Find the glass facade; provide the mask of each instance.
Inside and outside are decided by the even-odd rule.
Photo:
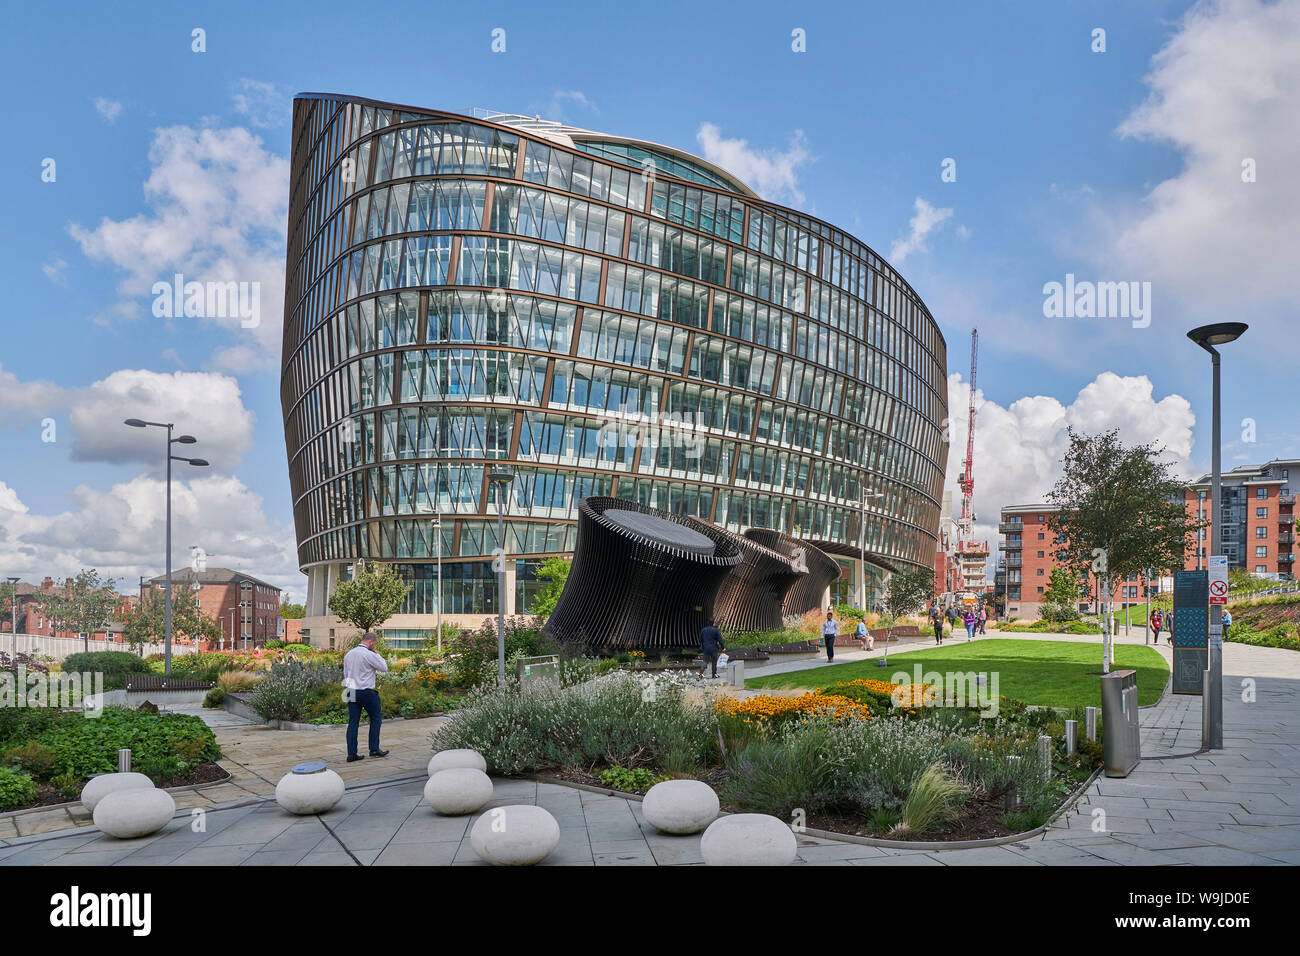
[[[431,613],[433,560],[443,556],[445,613],[495,613],[496,585],[487,564],[498,547],[509,556],[508,612],[531,600],[535,560],[573,548],[577,499],[605,494],[716,522],[736,532],[754,525],[792,533],[854,559],[864,536],[868,561],[879,567],[933,566],[945,462],[946,350],[936,323],[911,287],[869,247],[824,222],[761,200],[711,166],[648,144],[551,136],[469,117],[341,97],[307,96],[295,100],[282,378],[282,399],[300,565],[309,573],[309,613],[324,613],[324,584],[357,558],[395,562],[413,586],[406,613]],[[515,474],[505,501],[506,541],[497,541],[496,501],[487,491],[487,472],[503,466]],[[439,542],[430,519],[444,514]]]

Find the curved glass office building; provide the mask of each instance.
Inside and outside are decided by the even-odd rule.
[[[825,222],[764,200],[722,168],[677,149],[514,115],[469,116],[333,95],[305,94],[295,100],[282,371],[282,399],[300,565],[309,577],[307,626],[313,643],[324,643],[328,596],[361,559],[394,563],[412,586],[404,608],[385,630],[397,642],[424,634],[438,607],[436,559],[441,555],[443,614],[526,612],[541,559],[574,549],[578,500],[591,494],[623,498],[732,529],[767,528],[813,541],[845,565],[833,598],[857,601],[859,549],[865,544],[867,601],[889,568],[933,565],[945,465],[946,351],[937,325],[913,289],[869,247]],[[502,547],[508,584],[500,597],[491,558]],[[489,488],[492,471],[510,471],[510,484]],[[497,541],[498,503],[505,513],[505,541]]]

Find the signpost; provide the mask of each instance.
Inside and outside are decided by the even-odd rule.
[[[1181,570],[1174,573],[1174,620],[1170,638],[1173,648],[1173,664],[1172,689],[1175,694],[1198,695],[1202,693],[1202,675],[1208,669],[1209,572],[1205,570]]]
[[[1227,603],[1228,587],[1228,560],[1226,554],[1209,555],[1208,563],[1209,591],[1208,626],[1209,636],[1208,666],[1209,674],[1208,688],[1210,697],[1202,702],[1206,717],[1203,726],[1203,747],[1210,749],[1221,749],[1223,745],[1222,731],[1222,613]],[[1222,536],[1220,532],[1214,543],[1219,544]],[[1214,501],[1220,501],[1217,493]]]

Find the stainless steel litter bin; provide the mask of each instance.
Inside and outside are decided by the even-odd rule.
[[[1126,777],[1140,762],[1140,739],[1139,708],[1135,670],[1117,670],[1100,677],[1103,727],[1104,772],[1107,777]]]

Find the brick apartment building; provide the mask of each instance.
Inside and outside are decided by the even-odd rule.
[[[209,568],[198,571],[188,567],[172,571],[173,585],[177,592],[186,587],[197,589],[200,612],[218,621],[222,632],[216,646],[228,649],[260,646],[280,636],[280,589],[251,575],[225,568]],[[159,576],[145,582],[144,591],[165,590],[166,576]]]
[[[0,633],[14,633],[13,616],[17,615],[17,633],[46,637],[83,638],[87,635],[61,630],[56,632],[50,619],[46,616],[41,602],[50,595],[63,595],[63,588],[55,583],[51,577],[46,576],[39,586],[19,581],[15,586],[15,599],[11,602],[3,602],[4,606],[0,608]],[[93,640],[121,640],[123,626],[116,621],[110,621],[106,627],[88,635]],[[122,594],[117,610],[118,614],[133,605],[135,598]]]
[[[995,579],[998,596],[1005,597],[1006,617],[1037,620],[1053,570],[1059,562],[1063,539],[1050,530],[1048,519],[1056,506],[1037,503],[1005,507],[1000,514],[999,533],[1003,538],[1002,552]],[[1124,581],[1113,597],[1116,609],[1145,600],[1147,583],[1142,577]],[[1080,611],[1095,613],[1098,599],[1095,577],[1088,574],[1088,597],[1080,600],[1078,607]],[[1153,593],[1159,586],[1158,580],[1152,582]]]
[[[1223,546],[1230,568],[1272,578],[1290,579],[1294,578],[1296,535],[1295,484],[1300,485],[1300,459],[1278,459],[1259,466],[1241,466],[1221,475]],[[1029,504],[1003,508],[998,531],[1004,541],[996,579],[998,592],[1005,596],[1008,616],[1036,619],[1061,543],[1048,529],[1047,518],[1054,506]],[[1203,521],[1209,518],[1210,476],[1204,476],[1184,487],[1184,505],[1190,517]],[[1139,578],[1126,581],[1115,598],[1116,608],[1146,600],[1147,581]],[[1195,548],[1186,555],[1185,569],[1202,568],[1209,553],[1209,527],[1201,529]],[[1095,601],[1095,582],[1090,581],[1090,590]],[[1151,581],[1153,594],[1160,582]]]

